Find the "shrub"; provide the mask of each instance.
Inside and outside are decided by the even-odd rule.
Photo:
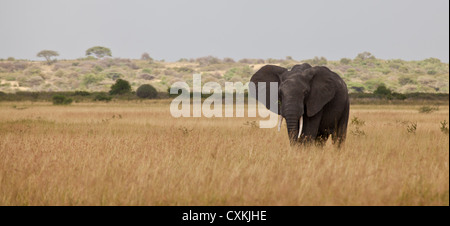
[[[445,119],[443,122],[440,122],[441,126],[440,127],[441,132],[443,132],[445,134],[449,134],[449,130],[448,123]]]
[[[156,77],[155,76],[145,73],[144,74],[140,74],[138,77],[138,78],[146,80],[152,80]]]
[[[148,68],[146,68],[142,69],[142,72],[145,73],[151,74],[152,73],[152,69]]]
[[[225,63],[235,63],[234,59],[230,58],[226,57],[228,58],[224,58],[223,61]]]
[[[75,93],[74,94],[78,96],[88,96],[91,94],[89,92],[85,91],[75,91]]]
[[[92,70],[93,70],[94,73],[98,73],[104,70],[103,69],[101,66],[97,65],[95,65]]]
[[[400,76],[398,79],[399,84],[403,86],[404,85],[409,84],[413,84],[415,83],[413,79],[407,76]]]
[[[196,59],[195,61],[201,66],[209,65],[213,64],[217,64],[221,63],[221,60],[218,58],[211,56],[207,56],[205,57],[201,57]]]
[[[183,73],[193,73],[194,71],[194,69],[187,67],[177,67],[173,68],[175,71]]]
[[[148,84],[144,84],[139,87],[136,92],[136,95],[141,98],[150,98],[148,99],[156,98],[158,93],[157,94],[157,90],[152,86]]]
[[[145,60],[152,61],[153,60],[147,52],[144,52],[141,56],[141,60]]]
[[[431,113],[435,111],[438,111],[439,110],[439,106],[432,107],[428,106],[424,106],[420,107],[418,111],[420,112],[418,113]]]
[[[108,102],[112,100],[112,97],[104,93],[100,93],[98,94],[94,97],[94,101],[103,101]]]
[[[105,78],[101,75],[94,74],[92,73],[88,73],[90,74],[85,74],[82,79],[82,83],[86,86],[88,86],[92,84],[95,84],[103,80]]]
[[[38,86],[44,82],[44,80],[41,76],[37,75],[35,75],[27,79],[25,83],[24,84],[24,85],[29,86]]]
[[[305,62],[313,65],[323,66],[327,64],[327,59],[324,57],[320,57],[320,58],[316,56],[317,57],[312,58],[314,59],[305,60]]]
[[[106,77],[107,77],[114,81],[121,78],[122,76],[122,74],[118,72],[110,72],[108,73],[107,73]]]
[[[362,52],[364,53],[359,53],[355,58],[356,61],[361,61],[374,60],[376,59],[375,56],[374,56],[369,52]]]
[[[347,84],[350,90],[358,93],[364,93],[365,89],[364,85],[359,83],[353,82],[348,82]]]
[[[345,76],[350,77],[351,77],[357,74],[357,73],[356,69],[352,68],[351,68],[347,69],[347,70],[345,74]]]
[[[60,78],[64,76],[64,71],[60,70],[58,70],[55,72],[55,76]]]
[[[68,98],[63,95],[54,95],[52,99],[53,99],[53,104],[56,105],[67,105],[71,104],[73,100],[70,98]]]
[[[350,63],[351,63],[351,59],[347,58],[342,58],[341,60],[340,58],[340,63],[346,65]]]
[[[385,84],[380,84],[377,88],[373,93],[376,95],[381,96],[386,96],[391,95],[392,91],[385,86]]]
[[[129,82],[125,80],[121,79],[116,80],[116,83],[111,86],[111,91],[110,89],[109,94],[113,95],[129,93],[131,92],[131,87]]]
[[[411,123],[407,125],[407,129],[406,127],[408,133],[412,134],[416,134],[417,126],[417,122],[409,122]]]

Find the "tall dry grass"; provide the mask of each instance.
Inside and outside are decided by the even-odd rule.
[[[349,133],[345,147],[339,150],[329,143],[323,148],[290,148],[285,126],[280,133],[275,129],[261,129],[253,126],[254,118],[171,118],[167,101],[150,101],[140,103],[76,104],[69,106],[52,106],[46,103],[0,103],[0,205],[449,205],[449,136],[439,130],[440,122],[449,118],[448,106],[442,107],[436,113],[420,114],[417,106],[352,106],[350,118],[356,117],[366,123],[357,129],[367,135],[357,135],[355,125],[349,125]],[[418,127],[415,134],[407,132],[407,126],[416,121]]]

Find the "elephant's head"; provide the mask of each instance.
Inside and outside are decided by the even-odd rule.
[[[324,75],[323,70],[329,70],[324,67],[313,67],[305,63],[300,65],[295,65],[291,70],[281,67],[273,65],[268,65],[264,66],[253,75],[250,81],[254,83],[256,88],[256,93],[250,93],[251,96],[258,97],[258,90],[266,89],[266,99],[265,106],[269,109],[272,104],[278,104],[278,113],[280,116],[279,126],[280,126],[282,118],[286,119],[288,133],[291,144],[295,144],[303,133],[303,120],[305,116],[312,117],[322,110],[323,107],[334,97],[335,91],[334,81]],[[278,103],[270,101],[269,82],[278,82]],[[266,87],[260,87],[264,85]]]

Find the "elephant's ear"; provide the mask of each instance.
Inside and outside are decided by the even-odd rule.
[[[281,97],[278,95],[278,100],[270,100],[270,82],[277,82],[279,87],[282,80],[282,74],[288,70],[285,68],[273,65],[265,65],[260,69],[251,77],[250,82],[254,83],[256,89],[254,94],[250,88],[250,95],[259,101],[264,102],[258,98],[258,93],[265,91],[265,104],[266,108],[270,110],[271,106],[278,103],[278,110],[280,107]],[[274,113],[280,114],[279,111]],[[278,93],[278,89],[275,91]]]
[[[329,69],[322,67],[316,67],[305,70],[302,75],[306,77],[305,78],[310,80],[310,92],[305,102],[306,104],[307,117],[311,117],[318,113],[324,106],[334,98],[336,90],[336,85],[331,72]]]

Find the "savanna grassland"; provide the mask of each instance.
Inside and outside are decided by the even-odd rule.
[[[347,84],[350,93],[372,93],[382,84],[394,92],[401,93],[449,93],[449,64],[436,58],[430,58],[418,61],[407,61],[399,59],[379,59],[368,52],[363,52],[352,58],[343,58],[339,60],[328,60],[324,57],[316,57],[312,59],[296,60],[289,56],[284,59],[241,59],[236,61],[230,57],[221,59],[213,56],[200,57],[195,59],[180,59],[176,62],[167,62],[163,60],[143,59],[128,59],[107,57],[97,58],[90,56],[83,58],[48,62],[11,59],[0,59],[0,93],[13,93],[22,91],[35,92],[85,91],[94,92],[109,91],[110,87],[119,78],[129,81],[133,90],[144,84],[150,84],[161,92],[166,92],[173,82],[182,81],[192,85],[192,73],[201,73],[203,82],[217,82],[223,86],[225,82],[241,82],[245,84],[256,71],[266,64],[272,64],[291,69],[295,64],[308,63],[314,66],[325,66],[340,75]]]
[[[324,147],[293,148],[289,145],[285,124],[280,133],[275,129],[260,129],[256,118],[173,118],[169,111],[170,100],[150,100],[141,102],[87,103],[75,103],[69,106],[54,106],[47,102],[0,102],[0,205],[449,205],[449,136],[440,123],[449,118],[448,105],[439,107],[428,113],[420,113],[417,105],[352,105],[346,146],[339,150],[329,143]]]

